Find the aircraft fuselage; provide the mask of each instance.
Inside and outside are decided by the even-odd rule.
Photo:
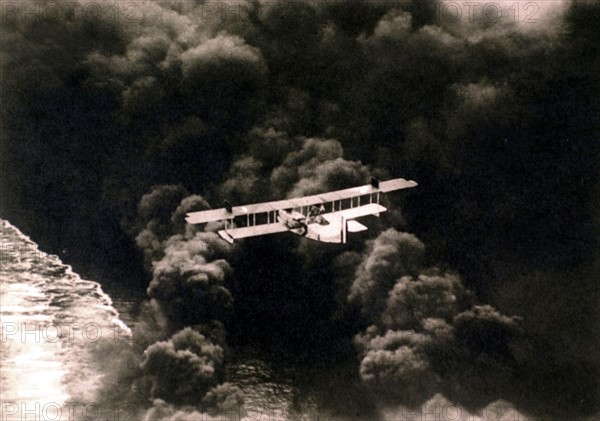
[[[285,224],[293,233],[316,241],[331,243],[340,243],[345,242],[345,235],[342,217],[334,214],[320,215],[310,221],[307,217],[296,211],[288,212],[284,210],[280,210],[278,216],[278,221]]]

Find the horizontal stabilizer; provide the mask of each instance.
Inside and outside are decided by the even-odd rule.
[[[347,220],[347,231],[352,233],[364,231],[368,229],[367,227],[362,224],[358,222],[353,220],[349,220],[348,222]]]

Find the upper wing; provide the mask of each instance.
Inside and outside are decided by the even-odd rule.
[[[380,182],[378,188],[369,184],[362,186],[330,192],[314,195],[296,198],[232,207],[232,213],[223,208],[196,212],[187,213],[186,221],[191,224],[198,224],[215,221],[230,219],[236,216],[260,213],[264,213],[284,209],[298,208],[331,202],[379,192],[385,193],[396,190],[418,186],[415,181],[401,178]]]
[[[412,180],[406,180],[402,178],[397,178],[399,179],[395,179],[384,181],[379,183],[379,189],[382,193],[386,193],[392,191],[408,188],[417,187],[418,183]]]
[[[223,208],[219,209],[215,209],[188,213],[185,218],[187,223],[192,224],[199,224],[214,221],[219,221],[223,220],[228,219],[234,216],[234,215]]]

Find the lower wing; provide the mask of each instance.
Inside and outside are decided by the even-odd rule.
[[[266,224],[246,227],[232,228],[225,230],[220,230],[218,233],[222,238],[231,243],[235,240],[250,237],[277,233],[290,231],[291,230],[282,223],[272,223],[270,224]]]
[[[369,215],[379,216],[380,212],[384,212],[388,209],[379,204],[373,203],[356,207],[333,212],[330,214],[342,217],[346,220],[349,220]]]

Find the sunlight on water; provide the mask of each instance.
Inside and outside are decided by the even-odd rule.
[[[42,419],[59,419],[63,420],[79,418],[69,406],[69,400],[75,399],[79,401],[93,399],[93,391],[102,376],[94,370],[92,363],[91,348],[102,336],[112,333],[113,321],[118,315],[109,298],[96,282],[83,280],[55,256],[48,255],[38,250],[35,244],[6,221],[0,221],[0,320],[1,330],[0,365],[1,393],[0,420]]]
[[[113,337],[116,326],[124,332],[128,329],[113,306],[112,300],[103,292],[98,283],[82,279],[57,257],[39,251],[37,245],[6,221],[0,221],[0,313],[2,345],[0,349],[0,376],[1,380],[0,419],[10,421],[29,419],[54,419],[59,420],[104,419],[94,406],[94,396],[103,375],[95,370],[92,355],[93,345],[103,337]],[[235,414],[219,414],[224,419],[250,420],[259,419],[279,420],[296,419],[314,420],[310,403],[304,402],[302,410],[292,409],[292,403],[298,392],[289,381],[274,378],[272,372],[264,362],[250,358],[231,365],[227,371],[226,380],[238,385],[244,391],[245,405]],[[124,293],[116,299],[129,305]]]
[[[104,337],[114,338],[115,329],[131,333],[98,283],[82,279],[56,257],[39,251],[37,245],[8,223],[0,220],[0,336],[0,421],[34,420],[135,420],[134,412],[95,406],[93,397],[103,377],[95,366],[92,352],[95,343]],[[266,362],[256,358],[239,356],[226,367],[225,380],[239,387],[245,397],[243,405],[215,416],[195,413],[191,419],[248,421],[253,420],[277,421],[292,420],[314,421],[321,420],[343,421],[360,418],[323,413],[314,400],[296,387],[290,379],[276,375]],[[402,407],[380,409],[378,418],[387,420],[418,419],[434,414],[435,419],[448,419],[470,421],[489,419],[488,414],[495,414],[499,421],[523,421],[527,419],[508,403],[500,401],[490,405],[478,414],[472,414],[463,408],[455,406],[437,394],[419,410],[409,410]],[[164,419],[182,420],[172,413],[181,409],[176,407]],[[122,298],[127,304],[126,290]]]

